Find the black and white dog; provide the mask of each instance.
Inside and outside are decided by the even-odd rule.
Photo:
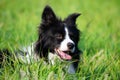
[[[57,18],[57,17],[53,11],[49,6],[46,6],[43,11],[42,16],[42,20],[38,30],[39,34],[38,35],[38,39],[33,45],[26,48],[22,48],[24,49],[20,51],[20,54],[17,54],[18,58],[22,59],[25,63],[27,60],[28,64],[30,62],[30,58],[32,58],[36,60],[40,60],[38,59],[43,58],[49,63],[50,63],[54,65],[57,58],[60,61],[71,61],[71,63],[68,68],[68,72],[71,73],[75,73],[75,72],[77,68],[81,51],[79,50],[77,46],[78,46],[79,36],[80,38],[80,33],[78,29],[77,30],[76,22],[76,18],[81,14],[77,13],[74,13],[70,15],[65,19],[62,22],[62,20]],[[24,53],[22,52],[27,53],[24,55],[20,55]]]

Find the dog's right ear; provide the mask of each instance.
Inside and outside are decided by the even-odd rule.
[[[70,15],[63,21],[66,23],[71,25],[75,25],[77,17],[81,15],[80,13],[74,13]]]
[[[54,12],[53,11],[50,6],[47,5],[44,9],[42,15],[42,22],[48,24],[50,24],[56,20],[56,16]]]

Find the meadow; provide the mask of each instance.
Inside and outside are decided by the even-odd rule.
[[[14,61],[14,69],[10,64],[12,63],[6,62],[4,68],[0,68],[0,80],[73,80],[77,78],[77,80],[120,80],[120,1],[118,0],[66,0],[0,0],[0,49],[7,48],[7,49],[14,50],[22,46],[26,46],[37,40],[37,34],[38,34],[37,30],[39,25],[41,21],[41,17],[42,11],[45,6],[46,5],[50,5],[53,9],[58,17],[62,17],[60,18],[63,19],[68,15],[75,12],[78,12],[82,14],[77,20],[77,25],[79,30],[81,30],[81,34],[80,38],[81,38],[78,46],[83,52],[81,60],[79,67],[80,71],[79,72],[78,70],[76,74],[66,74],[68,73],[63,74],[61,68],[61,64],[57,64],[53,66],[49,65],[44,65],[41,60],[41,62],[36,62],[29,64],[21,64],[17,62],[19,61]],[[20,74],[21,69],[22,69],[26,72],[21,79]],[[12,57],[11,60],[13,59]]]

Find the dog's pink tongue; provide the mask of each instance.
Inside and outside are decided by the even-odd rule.
[[[66,53],[62,52],[63,51],[58,50],[59,56],[63,59],[67,60],[71,60],[73,58],[71,56]]]

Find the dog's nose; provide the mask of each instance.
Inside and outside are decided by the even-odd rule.
[[[73,49],[74,45],[73,43],[69,42],[67,45],[69,49]]]

